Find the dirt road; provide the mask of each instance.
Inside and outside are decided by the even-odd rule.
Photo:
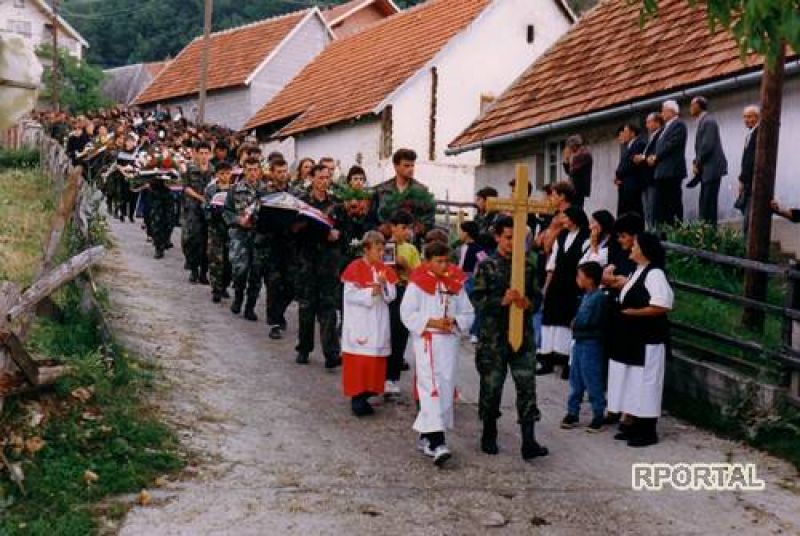
[[[159,388],[156,400],[189,449],[199,454],[199,466],[156,493],[154,505],[134,508],[121,527],[122,535],[167,535],[400,534],[441,535],[500,534],[800,534],[800,489],[795,471],[786,463],[666,417],[660,424],[662,443],[648,449],[632,449],[612,439],[612,430],[599,434],[560,430],[567,384],[552,376],[539,380],[539,402],[544,416],[536,431],[541,442],[550,448],[551,456],[527,464],[519,458],[519,442],[511,389],[506,393],[501,431],[501,455],[489,458],[478,451],[477,384],[471,345],[465,344],[459,374],[462,402],[457,408],[457,430],[448,437],[455,454],[452,466],[440,471],[414,449],[413,403],[384,404],[373,418],[356,421],[340,391],[340,374],[325,372],[318,352],[307,367],[294,364],[295,313],[291,311],[288,338],[277,343],[269,340],[264,322],[252,323],[231,315],[226,305],[212,305],[208,287],[188,285],[178,248],[169,251],[165,260],[157,262],[138,225],[115,223],[113,231],[118,247],[106,262],[104,280],[110,286],[116,334],[130,347],[162,365],[169,381]],[[631,490],[631,463],[640,462],[753,462],[767,485],[762,492],[636,492]],[[402,387],[409,393],[408,377]]]

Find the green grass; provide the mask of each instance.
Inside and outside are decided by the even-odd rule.
[[[0,280],[16,281],[24,286],[30,284],[35,268],[41,259],[43,245],[56,205],[56,193],[50,180],[37,169],[15,170],[0,170]]]
[[[38,165],[40,159],[39,150],[25,148],[24,149],[14,150],[0,149],[0,169],[7,168],[13,168],[17,169],[26,168],[32,168]]]
[[[101,341],[93,320],[79,311],[77,291],[66,289],[59,298],[65,312],[63,324],[41,321],[31,335],[29,348],[37,354],[58,358],[73,367],[73,371],[56,385],[55,392],[43,398],[42,403],[51,411],[45,425],[38,429],[29,429],[23,411],[6,411],[0,421],[0,430],[6,434],[12,429],[27,438],[37,435],[45,441],[45,447],[35,455],[21,454],[6,448],[6,455],[13,461],[22,462],[27,495],[23,495],[4,473],[0,474],[0,535],[84,536],[97,530],[94,504],[111,495],[138,491],[151,485],[157,477],[181,468],[183,464],[174,435],[142,401],[153,380],[155,372],[129,356],[121,348],[112,348],[113,367],[100,351]],[[82,404],[69,394],[78,388],[93,388],[93,396]],[[87,486],[83,475],[88,469],[100,476],[96,483]]]

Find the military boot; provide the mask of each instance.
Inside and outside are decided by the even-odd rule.
[[[529,460],[548,455],[549,451],[546,447],[542,446],[535,440],[534,429],[534,422],[528,422],[520,424],[522,439],[521,455],[524,460]]]
[[[235,292],[234,300],[230,308],[231,312],[236,315],[237,315],[241,312],[242,306],[244,299],[244,292],[242,289],[241,291],[237,289]]]
[[[491,455],[497,455],[499,451],[499,448],[497,444],[497,437],[498,433],[497,426],[497,421],[494,419],[488,419],[483,421],[483,430],[481,438],[481,450],[485,453]]]
[[[248,298],[247,302],[245,305],[245,310],[243,316],[246,319],[253,322],[258,321],[258,317],[255,312],[256,299]]]
[[[210,283],[208,279],[207,274],[204,270],[199,273],[199,277],[198,280],[200,284],[205,285],[209,285]]]

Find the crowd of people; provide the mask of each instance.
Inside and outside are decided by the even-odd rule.
[[[587,396],[593,415],[585,430],[595,433],[616,424],[615,438],[637,448],[656,443],[669,335],[667,316],[673,305],[673,294],[664,271],[665,253],[657,236],[645,231],[647,225],[679,214],[667,201],[674,192],[656,191],[656,206],[670,215],[648,213],[648,192],[630,183],[624,171],[617,173],[621,207],[617,218],[605,209],[587,215],[581,207],[591,192],[591,154],[579,136],[570,137],[563,165],[571,178],[545,187],[555,213],[529,215],[524,294],[511,289],[514,223],[509,214],[489,212],[487,200],[499,196],[493,187],[477,192],[475,218],[460,225],[457,239],[435,225],[435,202],[426,187],[415,178],[416,153],[404,148],[393,154],[394,177],[369,189],[365,170],[355,165],[341,177],[334,158],[302,158],[292,167],[279,152],[263,156],[256,139],[218,127],[191,125],[179,111],[143,112],[115,109],[75,118],[49,112],[39,118],[51,136],[64,142],[69,155],[106,194],[108,215],[132,223],[141,219],[145,239],[153,244],[155,258],[162,259],[172,247],[173,227],[181,226],[181,247],[190,285],[210,286],[210,302],[230,301],[230,312],[249,321],[258,321],[257,303],[266,287],[265,313],[269,340],[285,338],[289,304],[298,302],[296,364],[307,366],[314,351],[316,323],[326,369],[342,368],[342,388],[356,417],[374,414],[374,397],[397,398],[401,393],[399,379],[410,366],[405,357],[409,343],[414,357],[414,394],[419,410],[414,425],[420,450],[440,466],[451,457],[445,434],[453,425],[453,404],[457,398],[456,363],[469,339],[475,346],[475,364],[480,377],[479,416],[482,422],[481,451],[491,455],[499,453],[497,424],[505,379],[510,372],[515,388],[522,457],[529,460],[549,453],[537,442],[534,429],[541,416],[536,402],[536,377],[557,372],[570,384],[561,428],[572,429],[579,425],[581,403]],[[620,129],[620,138],[629,148],[631,166],[644,166],[659,178],[665,151],[651,134],[672,135],[674,106],[665,102],[663,115],[648,116],[649,139],[641,138],[633,124]],[[279,193],[298,200],[324,218],[324,225],[303,217],[277,218],[265,209],[264,199]],[[523,345],[516,351],[508,342],[510,307],[525,311]]]

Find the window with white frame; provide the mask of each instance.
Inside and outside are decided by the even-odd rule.
[[[32,37],[32,26],[31,22],[27,21],[11,20],[9,23],[9,30],[17,34],[27,37]]]
[[[556,141],[548,141],[547,146],[546,160],[547,164],[547,183],[554,183],[565,178],[565,172],[562,165],[563,159],[563,155],[566,144],[566,140],[560,140]]]

